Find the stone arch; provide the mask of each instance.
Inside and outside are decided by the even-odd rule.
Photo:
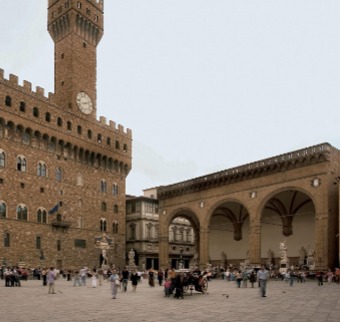
[[[315,248],[316,216],[317,205],[314,198],[309,191],[299,187],[290,186],[274,190],[269,194],[260,202],[258,215],[261,228],[260,259],[266,258],[265,254],[269,248],[274,252],[274,263],[278,265],[280,260],[279,251],[279,242],[286,240],[288,249],[288,256],[291,260],[291,264],[295,265],[299,264],[300,251],[301,247],[307,248],[308,244]]]

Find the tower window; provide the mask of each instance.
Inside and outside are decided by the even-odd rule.
[[[110,147],[111,143],[111,140],[108,136],[107,138],[106,142],[107,140],[107,145],[109,145]]]
[[[0,218],[6,218],[7,208],[6,209],[6,204],[4,202],[0,202]]]
[[[61,59],[64,59],[64,53],[61,54]]]
[[[84,41],[83,43],[83,47],[86,48],[87,46],[87,45]]]
[[[67,130],[71,131],[72,129],[72,124],[69,120],[67,123]]]
[[[21,101],[19,106],[19,110],[22,112],[25,112],[26,110],[25,102]]]
[[[10,96],[6,96],[5,100],[5,104],[6,106],[11,107],[12,103],[12,100]]]
[[[118,139],[117,141],[116,139],[115,144],[116,149],[120,149],[120,145]]]
[[[35,117],[39,117],[39,109],[36,107],[34,107],[33,110],[33,116]]]
[[[90,140],[92,137],[92,131],[90,130],[89,129],[87,135]]]
[[[100,231],[105,232],[106,232],[107,228],[107,224],[106,219],[102,218],[100,221]]]
[[[10,247],[10,234],[6,232],[4,235],[4,247]]]
[[[82,128],[79,124],[77,127],[77,132],[80,136],[82,133]]]
[[[62,122],[63,123],[61,118],[59,116],[57,119],[57,124],[60,128],[62,126]]]
[[[80,9],[82,8],[82,5],[80,1],[78,1],[77,4],[77,8]]]
[[[47,112],[45,115],[45,120],[46,122],[50,122],[51,120],[51,114]]]
[[[1,149],[0,152],[0,168],[1,168],[5,167],[5,163],[6,157],[5,159],[5,154]]]

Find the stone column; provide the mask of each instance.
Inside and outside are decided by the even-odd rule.
[[[206,264],[208,263],[209,259],[209,231],[208,227],[201,226],[200,228],[199,237],[199,267],[202,271],[203,270],[206,268]]]
[[[253,219],[250,224],[249,231],[249,256],[250,264],[253,265],[260,265],[261,263],[261,226],[260,222],[256,221],[256,223]]]
[[[169,256],[168,251],[168,243],[169,245],[168,238],[168,234],[164,235],[163,233],[163,235],[159,235],[159,266],[164,268],[168,268],[169,265],[168,260]]]
[[[323,270],[327,269],[329,264],[328,251],[328,213],[317,213],[316,216],[315,239],[315,269],[318,270],[320,269]]]

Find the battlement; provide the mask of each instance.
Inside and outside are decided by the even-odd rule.
[[[103,10],[104,2],[104,0],[83,0],[85,3],[85,1],[91,4],[101,10]],[[60,2],[63,4],[67,1],[63,0],[64,1],[57,0],[49,0],[48,5],[50,7],[54,5],[55,3]],[[76,2],[74,0],[72,1]]]
[[[130,139],[132,136],[132,132],[131,130],[127,128],[125,132],[124,126],[120,125],[121,124],[116,125],[116,124],[114,121],[110,120],[108,124],[107,121],[106,117],[102,116],[100,116],[99,119],[100,124],[106,125],[110,127],[110,129],[115,130],[113,131],[118,132],[122,134],[126,134]]]
[[[10,73],[8,79],[5,78],[3,69],[0,69],[0,82],[2,82],[6,83],[12,87],[25,92],[34,96],[45,99],[50,100],[52,99],[54,94],[49,92],[47,98],[45,95],[45,89],[39,86],[36,86],[36,90],[34,91],[32,90],[32,86],[31,82],[24,80],[22,85],[19,84],[19,78],[18,76]]]

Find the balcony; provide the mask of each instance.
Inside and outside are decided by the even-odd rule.
[[[66,221],[54,219],[53,221],[52,219],[51,225],[52,227],[57,228],[61,228],[66,229],[70,227],[71,226],[71,222],[70,221]]]

